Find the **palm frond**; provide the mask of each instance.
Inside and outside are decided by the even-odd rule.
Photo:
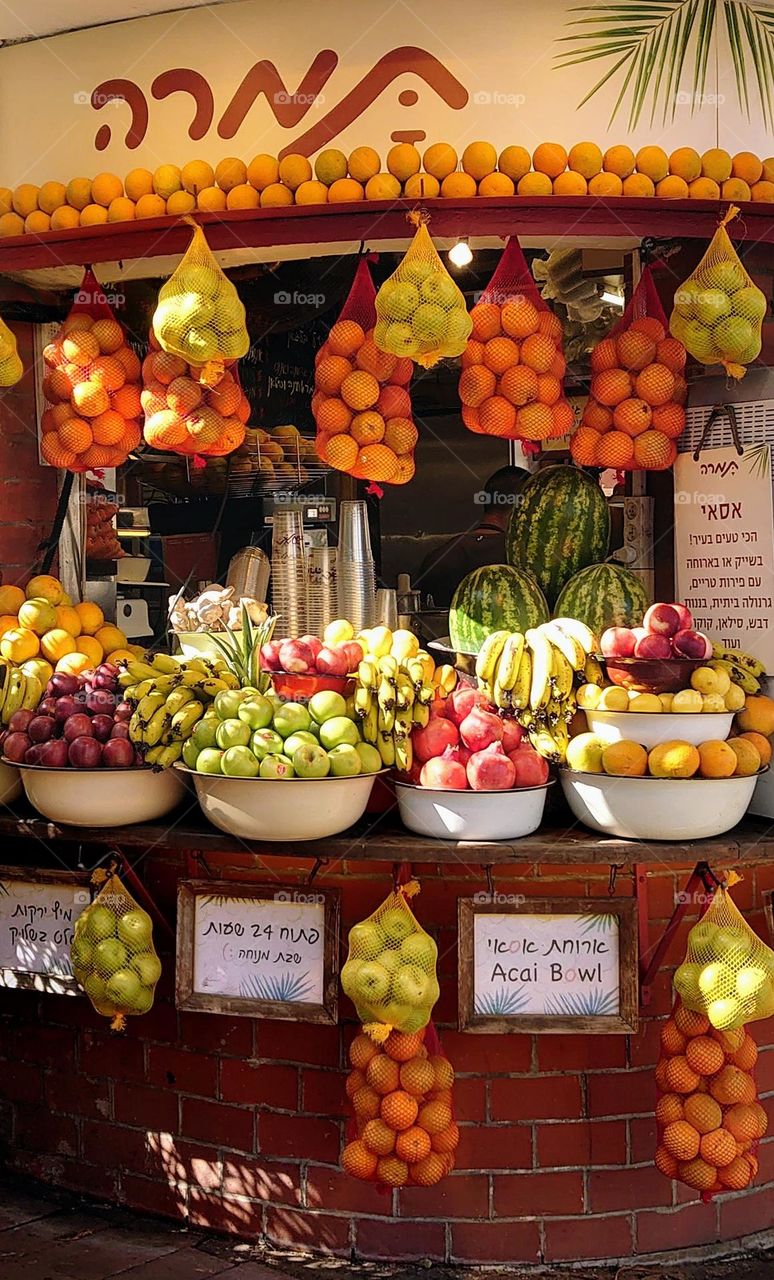
[[[545,1014],[553,1016],[602,1016],[616,1014],[619,1010],[618,990],[605,992],[600,987],[590,991],[574,993],[558,993],[547,998],[545,1005]]]
[[[308,972],[300,974],[287,973],[275,975],[250,975],[240,982],[239,995],[244,998],[275,1002],[298,1003],[305,1001],[312,989]]]
[[[476,993],[474,1015],[494,1017],[513,1016],[524,1010],[529,1003],[529,996],[522,988],[513,988],[508,990],[504,989],[493,993]]]
[[[771,128],[774,120],[774,15],[769,11],[762,10],[749,4],[738,4],[739,12],[755,74],[761,112],[768,127]]]
[[[609,933],[618,929],[618,916],[614,913],[603,913],[586,916],[580,929],[580,934],[587,934],[591,932]]]

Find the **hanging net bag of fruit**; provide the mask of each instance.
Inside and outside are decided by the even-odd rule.
[[[210,385],[201,381],[199,367],[191,365],[181,356],[162,349],[155,330],[151,329],[149,341],[151,348],[142,365],[143,388],[141,398],[145,418],[143,432],[146,443],[153,449],[198,459],[223,456],[231,453],[244,443],[251,406],[240,385],[236,361],[223,370],[216,383]]]
[[[661,1054],[656,1069],[657,1099],[656,1107],[657,1141],[655,1164],[661,1173],[696,1190],[706,1202],[716,1194],[748,1188],[758,1172],[757,1146],[767,1130],[767,1114],[759,1101],[753,1072],[758,1052],[755,1042],[743,1026],[723,1031],[713,1028],[705,1014],[689,1009],[679,997],[661,1031]]]
[[[392,1031],[380,1048],[364,1031],[357,1035],[350,1046],[349,1057],[352,1068],[347,1078],[346,1089],[353,1113],[342,1158],[342,1168],[351,1176],[388,1187],[409,1185],[432,1186],[453,1170],[460,1131],[454,1119],[453,1098],[454,1070],[443,1052],[433,1024],[416,1032]]]
[[[684,429],[687,388],[684,376],[686,352],[682,343],[667,333],[667,322],[653,278],[653,266],[647,266],[621,319],[591,352],[591,389],[580,423],[569,440],[572,457],[578,465],[612,468],[618,471],[669,469],[677,454],[676,440]]]
[[[725,1031],[769,1017],[774,1013],[774,953],[750,927],[734,904],[725,885],[717,889],[705,914],[689,933],[686,958],[675,974],[675,986],[687,1008],[706,1016],[714,1028]],[[735,873],[730,874],[727,884],[735,882]]]
[[[13,387],[20,381],[24,371],[22,362],[18,354],[16,337],[0,316],[0,389]]]
[[[730,221],[740,213],[733,204],[728,210],[697,267],[675,294],[674,307],[669,323],[671,332],[697,361],[706,365],[721,364],[730,376],[739,379],[745,375],[746,367],[760,354],[762,324],[767,308],[767,297],[753,282],[740,260],[726,230]]]
[[[540,295],[517,238],[511,236],[487,288],[470,313],[473,326],[471,336],[462,355],[459,388],[463,421],[470,431],[498,437],[533,442],[529,452],[537,451],[537,442],[566,435],[573,426],[573,412],[564,395],[563,380],[566,365],[562,349],[563,332],[561,321]]]
[[[227,363],[245,356],[250,348],[245,309],[234,286],[220,268],[208,245],[203,231],[192,218],[185,218],[193,228],[192,240],[181,261],[167,282],[161,287],[152,326],[162,350],[182,358],[199,381],[213,387],[221,378]]]
[[[112,1019],[113,1030],[124,1030],[126,1016],[136,1016],[148,1012],[153,1004],[155,988],[161,973],[161,965],[154,947],[151,918],[130,895],[117,874],[97,873],[93,876],[93,883],[105,878],[96,897],[76,921],[71,949],[71,959],[74,975],[98,1013]]]
[[[461,356],[471,332],[472,323],[467,311],[464,297],[444,266],[434,246],[421,214],[414,213],[408,216],[417,228],[411,244],[395,271],[381,286],[376,297],[377,322],[374,335],[376,345],[382,350],[396,356],[410,358],[425,368],[431,367],[443,358]]]
[[[54,340],[43,349],[45,371],[42,386],[47,405],[41,419],[41,452],[44,459],[57,468],[79,473],[121,466],[141,441],[140,362],[115,316],[102,287],[91,270],[87,270],[71,309]]]
[[[413,420],[409,386],[413,368],[412,360],[380,349],[374,342],[375,300],[376,294],[366,258],[360,258],[353,283],[340,314],[315,359],[315,390],[311,401],[317,429],[316,450],[321,462],[370,483],[402,485],[412,479],[415,472],[414,449],[419,434]]]
[[[408,1033],[417,1032],[426,1025],[440,993],[436,975],[437,948],[435,942],[420,926],[408,903],[419,891],[419,884],[413,880],[401,886],[388,896],[367,920],[357,924],[350,930],[348,957],[341,974],[342,987],[354,1004],[365,1031],[377,1041],[384,1041],[393,1029]]]

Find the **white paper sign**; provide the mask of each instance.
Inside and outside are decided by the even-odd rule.
[[[56,993],[76,992],[69,952],[76,919],[91,901],[88,889],[76,883],[40,883],[9,878],[0,880],[0,986],[7,987],[23,986]]]
[[[275,899],[229,897],[201,894],[195,898],[193,949],[193,993],[285,1003],[322,1004],[324,989],[325,908],[322,901],[284,901],[281,892]]]
[[[774,673],[774,628],[770,625],[774,603],[774,530],[773,526],[771,452],[768,444],[747,448],[741,457],[733,447],[703,450],[697,462],[691,454],[679,454],[675,463],[675,556],[677,596],[692,612],[696,627],[725,646],[747,651],[765,663],[767,672]]]
[[[616,1016],[620,1011],[619,922],[616,914],[518,914],[478,914],[474,916],[474,1016],[497,1017],[521,1016],[572,1017]]]

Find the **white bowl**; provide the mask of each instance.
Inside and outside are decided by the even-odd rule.
[[[676,841],[693,840],[717,836],[731,829],[741,821],[749,805],[760,775],[722,779],[668,779],[647,777],[622,777],[561,769],[559,774],[564,794],[573,813],[584,825],[602,833],[630,839]]]
[[[223,658],[224,654],[218,645],[212,640],[212,635],[216,634],[228,645],[241,644],[242,636],[242,630],[230,634],[226,632],[194,632],[174,633],[183,657],[188,658],[203,657],[211,659]]]
[[[192,778],[201,809],[213,825],[232,835],[268,842],[288,842],[321,839],[344,831],[360,819],[365,811],[377,774],[362,774],[351,777],[329,777],[321,779],[305,779],[295,778],[283,780],[230,777],[198,773],[178,764],[174,768]]]
[[[733,712],[711,713],[696,713],[609,711],[592,710],[586,709],[585,714],[589,730],[606,744],[626,740],[633,741],[649,749],[664,742],[678,740],[697,746],[709,740],[725,740],[729,735],[733,719]]]
[[[129,556],[118,559],[117,572],[117,581],[126,583],[133,582],[140,583],[145,581],[151,564],[151,557]]]
[[[408,829],[419,834],[446,840],[486,841],[515,839],[531,834],[541,823],[550,780],[541,786],[501,791],[448,790],[429,788],[395,781],[400,818]]]
[[[181,802],[186,790],[185,781],[172,770],[156,771],[146,768],[77,770],[70,768],[55,769],[22,765],[19,770],[28,800],[41,815],[57,823],[81,827],[112,827],[152,821],[169,813]]]
[[[19,770],[16,766],[0,761],[0,803],[10,805],[22,794],[23,788]]]

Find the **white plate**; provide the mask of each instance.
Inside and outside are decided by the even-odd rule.
[[[564,768],[559,773],[563,792],[574,815],[585,825],[602,833],[631,839],[675,841],[693,840],[720,835],[738,825],[747,810],[760,775],[722,779],[667,779],[647,777],[623,777],[574,771]]]
[[[589,730],[607,744],[624,740],[633,741],[649,749],[664,742],[678,740],[697,746],[709,740],[725,740],[729,735],[733,719],[733,712],[713,713],[698,713],[607,711],[585,709],[585,714]]]
[[[503,791],[448,790],[429,788],[395,781],[395,786],[401,820],[408,829],[419,834],[446,840],[488,841],[516,839],[534,833],[542,821],[548,787],[553,785],[551,780],[541,786]]]
[[[321,839],[341,832],[353,825],[364,813],[378,773],[316,779],[295,778],[283,780],[231,777],[203,774],[177,764],[174,768],[192,779],[202,811],[212,824],[231,835],[268,842],[288,842]]]
[[[20,765],[20,773],[28,800],[41,815],[57,823],[83,827],[113,827],[152,821],[169,813],[181,802],[186,790],[185,781],[171,769],[160,771],[143,768],[79,770],[72,768],[51,769],[40,766]]]

